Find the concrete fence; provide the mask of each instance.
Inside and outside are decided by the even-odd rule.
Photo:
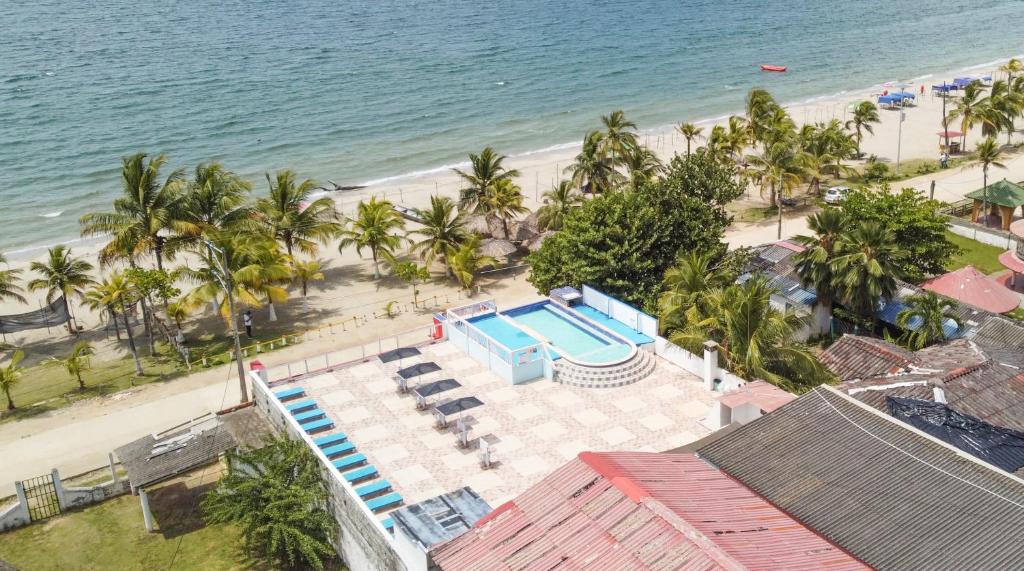
[[[110,462],[111,480],[92,486],[64,486],[63,482],[57,469],[52,470],[50,476],[58,505],[62,513],[72,509],[79,508],[125,494],[129,492],[129,482],[118,477],[114,468],[113,460],[111,455]],[[24,484],[20,481],[15,481],[15,503],[0,511],[0,531],[5,531],[26,525],[32,522],[31,508]]]
[[[703,356],[698,356],[672,343],[663,337],[657,336],[655,340],[655,354],[699,377],[703,380],[705,388],[719,392],[723,392],[743,386],[748,381],[719,366],[718,345],[712,341],[704,342]]]
[[[954,218],[949,218],[949,230],[953,233],[962,236],[990,245],[1007,250],[1014,250],[1017,246],[1017,238],[1011,233],[996,229],[987,229],[975,224],[959,220]]]

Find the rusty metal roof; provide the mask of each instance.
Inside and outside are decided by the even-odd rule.
[[[806,528],[734,480],[690,454],[622,453],[584,453],[476,523],[472,530],[432,550],[433,560],[444,570],[545,570],[550,569],[608,571],[698,569],[865,569],[862,563]]]

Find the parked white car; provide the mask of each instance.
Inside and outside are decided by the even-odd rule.
[[[832,205],[838,204],[844,201],[848,192],[850,191],[850,187],[840,186],[835,186],[827,189],[824,195],[824,203]]]

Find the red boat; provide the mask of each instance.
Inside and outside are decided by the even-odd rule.
[[[785,66],[780,66],[763,64],[759,66],[762,71],[777,72],[785,72],[788,68]]]

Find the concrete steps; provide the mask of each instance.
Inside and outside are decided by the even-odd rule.
[[[567,385],[585,388],[606,388],[623,386],[634,383],[644,378],[653,372],[656,364],[654,355],[646,350],[640,349],[627,361],[606,367],[583,366],[570,362],[565,359],[560,359],[554,363],[554,381]]]

